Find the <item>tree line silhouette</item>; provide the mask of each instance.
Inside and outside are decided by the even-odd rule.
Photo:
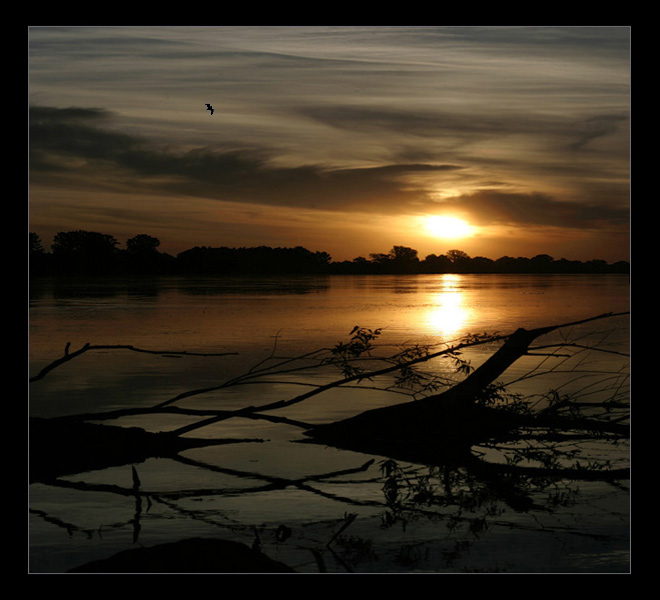
[[[45,249],[37,233],[29,232],[29,260],[30,276],[45,276],[147,274],[159,275],[172,274],[236,275],[241,274],[263,275],[290,274],[399,274],[486,273],[602,273],[629,274],[630,266],[626,260],[608,264],[605,260],[575,261],[562,258],[557,260],[545,253],[529,258],[504,256],[496,260],[484,257],[471,257],[461,250],[453,249],[441,255],[431,254],[420,260],[417,249],[394,245],[389,253],[375,253],[366,258],[361,256],[352,260],[336,261],[326,252],[314,252],[299,246],[292,248],[274,248],[266,246],[237,248],[196,246],[174,256],[159,251],[160,239],[146,234],[140,234],[126,240],[125,249],[118,248],[119,242],[111,235],[81,230],[56,233],[49,252]]]

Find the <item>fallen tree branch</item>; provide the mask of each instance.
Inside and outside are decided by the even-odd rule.
[[[217,353],[200,353],[185,351],[161,351],[144,349],[129,345],[93,345],[89,343],[84,344],[80,349],[71,353],[69,352],[70,342],[66,343],[64,356],[52,362],[41,370],[37,375],[30,377],[29,381],[34,382],[42,379],[50,372],[56,368],[91,350],[127,350],[135,352],[174,357],[185,356],[199,356],[212,357],[234,355],[239,354],[235,352]]]
[[[416,401],[373,409],[340,421],[316,426],[305,434],[324,443],[337,444],[344,448],[372,448],[376,450],[391,447],[417,448],[430,444],[435,452],[439,448],[459,452],[466,451],[479,437],[516,426],[520,421],[519,417],[479,406],[478,401],[489,387],[515,362],[527,353],[530,345],[537,338],[558,329],[629,313],[606,313],[598,316],[562,324],[528,330],[521,328],[508,337],[501,348],[465,379],[446,391]]]
[[[366,337],[367,343],[357,348],[352,344],[340,344],[333,350],[316,350],[294,358],[276,358],[273,353],[245,373],[215,386],[186,392],[150,408],[135,408],[60,417],[48,421],[60,422],[105,420],[137,415],[164,414],[199,417],[197,421],[167,432],[168,442],[196,430],[230,418],[265,419],[302,428],[311,441],[339,447],[391,456],[408,456],[428,460],[445,459],[448,451],[455,454],[466,453],[475,444],[499,435],[504,439],[519,427],[544,426],[555,428],[583,428],[595,436],[605,434],[626,437],[627,426],[621,422],[626,416],[613,415],[610,420],[571,415],[563,416],[538,410],[534,417],[502,407],[487,406],[485,401],[499,386],[494,383],[517,359],[529,355],[532,342],[541,336],[562,328],[571,327],[601,319],[630,314],[626,312],[604,314],[573,322],[528,330],[521,328],[509,335],[472,336],[434,352],[416,347],[388,357],[370,356],[371,338]],[[423,398],[372,410],[332,423],[314,425],[263,413],[292,406],[332,389],[347,387],[397,372],[408,373],[413,367],[441,357],[459,361],[459,369],[469,373],[464,379],[441,393],[434,393]],[[214,390],[274,380],[272,375],[299,374],[327,367],[340,369],[351,374],[324,384],[310,384],[311,389],[292,398],[231,410],[203,410],[170,406],[178,400]],[[144,350],[130,346],[86,345],[74,352],[65,351],[65,355],[44,369],[33,380],[39,379],[52,369],[90,350],[119,349],[168,356],[192,355],[199,356],[222,356],[233,353],[197,353]],[[495,342],[503,342],[497,351],[472,373],[467,362],[458,357],[462,350]],[[350,361],[360,361],[361,368],[367,359],[388,365],[368,370],[350,369]],[[390,390],[391,386],[384,385],[376,389]],[[579,405],[571,404],[568,409],[579,409]],[[280,381],[284,384],[300,381]],[[365,348],[367,357],[361,356]]]

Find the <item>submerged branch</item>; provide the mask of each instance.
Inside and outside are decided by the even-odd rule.
[[[191,431],[196,428],[200,428],[234,416],[245,416],[246,413],[279,409],[289,407],[334,388],[345,386],[351,383],[368,380],[395,372],[443,356],[451,356],[464,349],[507,339],[508,335],[500,335],[458,343],[457,345],[445,348],[439,351],[414,358],[406,362],[396,362],[386,367],[366,372],[360,372],[326,384],[317,386],[315,389],[290,399],[277,401],[255,407],[246,407],[229,414],[206,420],[195,425],[186,426],[184,432]],[[195,395],[217,390],[234,385],[245,377],[240,377],[217,386],[187,392],[160,404],[155,408],[161,408],[181,399]],[[329,362],[323,364],[332,366],[334,364]],[[309,354],[316,354],[321,351],[316,351]],[[286,371],[289,373],[298,369]]]
[[[127,350],[135,352],[172,357],[187,356],[214,357],[222,356],[237,355],[237,352],[214,353],[201,353],[185,351],[161,351],[144,349],[129,345],[93,345],[89,343],[84,344],[80,349],[71,353],[69,352],[70,342],[66,343],[64,356],[52,362],[41,370],[38,374],[28,379],[31,383],[42,379],[50,372],[56,368],[91,350]]]
[[[175,407],[166,407],[162,408],[129,408],[93,413],[82,413],[49,418],[52,422],[62,422],[105,421],[131,417],[160,414],[180,416],[203,417],[236,416],[236,411],[209,409],[199,409]],[[281,416],[260,414],[255,412],[246,412],[243,417],[255,420],[263,420],[290,425],[304,429],[310,428],[311,424]]]
[[[465,379],[446,391],[417,401],[374,409],[340,421],[317,426],[306,434],[321,442],[348,448],[352,447],[386,453],[396,451],[437,454],[440,447],[449,452],[465,452],[476,440],[510,430],[521,423],[521,416],[481,405],[480,400],[487,396],[495,382],[510,366],[527,353],[532,342],[539,337],[561,328],[628,313],[608,313],[598,316],[568,323],[528,330],[521,328],[506,338],[505,343],[488,359]],[[600,430],[605,426],[598,423],[584,422],[580,426],[592,426]]]
[[[609,349],[573,343],[564,342],[560,343],[531,347],[529,355],[532,351],[553,348],[574,348],[602,353],[611,354],[624,357],[630,357],[631,354]],[[548,356],[560,356],[553,354],[548,354]],[[566,356],[572,356],[571,354]]]
[[[433,353],[424,354],[405,362],[397,362],[386,367],[368,372],[362,372],[319,386],[314,389],[290,399],[277,401],[254,407],[247,407],[210,418],[178,429],[176,433],[180,435],[234,417],[242,417],[254,413],[285,408],[296,404],[327,391],[351,383],[371,379],[398,371],[443,356],[453,355],[464,349],[496,341],[505,340],[504,345],[480,367],[464,380],[442,394],[430,396],[415,403],[430,403],[442,398],[443,404],[475,401],[479,394],[517,360],[528,352],[531,342],[541,336],[561,328],[570,327],[600,319],[627,314],[628,313],[606,313],[601,315],[568,323],[529,330],[519,329],[512,334],[472,339]],[[179,399],[214,389],[221,389],[222,385],[215,388],[207,388],[182,395],[158,406],[162,407]],[[394,414],[405,404],[376,410]],[[321,430],[326,426],[312,428],[310,435]],[[304,356],[317,355],[318,351]]]
[[[473,445],[494,440],[525,439],[523,429],[547,427],[550,437],[557,431],[584,431],[594,439],[628,438],[626,404],[618,401],[624,385],[614,375],[610,383],[616,394],[607,402],[579,403],[551,397],[513,402],[497,379],[517,361],[535,350],[554,348],[573,348],[575,357],[593,348],[572,342],[531,347],[536,339],[553,331],[601,319],[630,314],[626,312],[604,314],[573,322],[528,330],[521,328],[511,334],[470,336],[440,349],[409,347],[390,356],[372,356],[373,340],[379,331],[353,329],[350,343],[340,343],[335,348],[315,350],[296,357],[275,357],[275,350],[244,373],[214,386],[188,391],[152,407],[124,409],[59,417],[49,420],[54,424],[60,423],[110,420],[128,416],[166,414],[195,418],[194,422],[165,433],[168,445],[174,440],[188,441],[184,434],[235,417],[267,420],[303,428],[310,441],[343,448],[430,463],[458,457],[463,460]],[[370,410],[333,423],[315,425],[264,413],[293,406],[330,390],[354,388],[404,393],[410,399],[402,403]],[[234,386],[272,383],[310,387],[304,393],[288,398],[232,410],[195,409],[172,406],[178,400]],[[437,358],[452,359],[466,378],[436,394],[440,379],[416,371],[415,367]],[[222,356],[235,353],[198,353],[142,350],[134,346],[86,345],[74,352],[68,351],[30,381],[36,381],[58,366],[90,350],[122,349],[166,356]],[[489,358],[475,370],[460,356],[463,350],[497,342],[503,342]],[[550,365],[542,370],[537,366],[516,381],[545,374],[559,373],[568,360],[563,354],[553,353],[541,359]],[[325,368],[342,370],[343,376],[323,383],[303,382],[287,376],[311,373],[317,376]],[[579,391],[586,395],[602,392],[588,381]],[[417,392],[402,389],[409,385],[430,394],[416,401]],[[374,380],[394,374],[395,384],[382,383]],[[587,363],[580,359],[581,377],[586,376]],[[571,373],[579,373],[574,365]]]
[[[606,313],[597,316],[567,323],[530,330],[520,329],[512,334],[472,337],[435,352],[425,352],[406,360],[407,352],[403,351],[387,359],[375,357],[369,358],[388,362],[387,366],[369,371],[362,371],[325,384],[311,384],[313,389],[289,399],[272,402],[263,405],[246,407],[233,411],[218,411],[202,421],[177,429],[179,435],[210,425],[229,418],[253,416],[261,412],[285,408],[299,403],[332,389],[372,379],[410,368],[437,358],[457,356],[463,350],[490,343],[505,341],[504,345],[489,359],[465,379],[445,392],[427,397],[416,402],[430,404],[442,397],[445,402],[452,398],[457,400],[474,398],[519,358],[528,353],[533,340],[552,331],[610,317],[624,315],[629,313]],[[280,375],[304,372],[326,366],[335,367],[340,363],[326,358],[327,348],[318,349],[296,357],[279,359],[275,358],[276,343],[270,355],[252,367],[248,372],[216,385],[184,392],[149,409],[142,409],[138,412],[114,413],[99,415],[95,418],[115,418],[108,415],[146,414],[160,411],[180,400],[234,386],[260,382],[265,375]],[[49,371],[89,350],[100,349],[123,349],[167,356],[191,355],[200,356],[222,356],[237,353],[191,353],[184,351],[154,351],[141,349],[126,345],[86,345],[74,353],[66,352],[64,357],[53,362],[30,380],[35,381],[45,376]],[[306,360],[317,361],[312,365],[290,366]],[[360,348],[372,349],[367,343]],[[86,415],[85,418],[93,419],[95,415]],[[351,351],[351,344],[343,346]],[[271,366],[266,365],[270,361],[276,361]],[[358,352],[354,359],[361,359]]]

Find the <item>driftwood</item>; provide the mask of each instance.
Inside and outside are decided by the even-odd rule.
[[[528,330],[522,328],[509,335],[476,337],[438,351],[409,356],[404,353],[386,360],[387,366],[369,370],[345,370],[342,378],[323,384],[293,382],[297,385],[310,385],[310,390],[293,398],[232,411],[184,409],[173,405],[180,399],[237,385],[265,383],[272,374],[316,372],[319,368],[345,366],[348,362],[361,360],[372,350],[368,339],[358,331],[350,344],[339,344],[336,349],[311,352],[300,357],[276,360],[274,367],[264,366],[261,361],[246,373],[216,386],[185,392],[150,409],[128,409],[48,419],[31,419],[31,480],[48,480],[62,475],[141,461],[151,456],[173,456],[188,448],[212,444],[257,440],[202,440],[181,436],[201,427],[232,417],[272,420],[301,428],[310,442],[430,464],[464,463],[472,460],[470,449],[473,445],[496,439],[516,439],[518,429],[541,427],[557,432],[581,429],[589,435],[609,435],[623,439],[629,435],[626,422],[563,414],[556,406],[531,414],[488,404],[488,396],[496,385],[496,380],[517,360],[531,352],[531,344],[539,337],[561,328],[619,315],[610,313],[575,322]],[[349,386],[414,367],[433,358],[452,356],[462,349],[500,341],[504,343],[492,356],[462,381],[442,392],[399,404],[367,411],[350,418],[328,424],[312,424],[299,422],[263,413],[287,407],[334,388]],[[114,427],[90,423],[127,415],[164,413],[201,417],[199,421],[170,432],[152,433],[136,428]],[[45,368],[30,381],[36,382],[53,369],[90,350],[111,348],[145,352],[131,346],[94,346],[87,344],[77,352],[69,352],[68,344],[64,356]],[[170,356],[180,356],[187,352],[150,352]],[[316,361],[306,369],[295,365],[301,361]]]
[[[177,504],[182,499],[257,494],[291,487],[345,504],[354,510],[366,506],[383,508],[383,527],[406,521],[410,515],[448,518],[448,527],[463,524],[478,533],[503,504],[518,512],[554,510],[557,503],[570,502],[572,483],[588,480],[600,481],[625,489],[628,467],[603,463],[582,466],[571,448],[585,441],[625,442],[629,438],[627,384],[627,367],[597,374],[598,378],[612,375],[618,383],[606,384],[605,400],[566,395],[532,400],[503,394],[499,380],[517,360],[530,355],[543,356],[553,364],[573,360],[572,352],[609,350],[565,341],[534,346],[537,339],[555,330],[620,315],[607,314],[580,321],[500,335],[477,335],[438,347],[405,347],[394,354],[372,344],[379,332],[354,328],[350,342],[291,358],[271,355],[242,374],[209,387],[186,391],[148,408],[131,408],[30,420],[30,480],[65,489],[118,494],[135,500],[135,512],[130,522],[135,543],[141,533],[143,509],[160,504],[184,512]],[[235,470],[225,465],[210,465],[180,453],[190,448],[229,443],[264,442],[258,439],[202,439],[189,436],[197,429],[229,418],[264,419],[299,429],[306,437],[301,443],[321,444],[368,454],[370,460],[357,467],[293,478]],[[191,539],[149,548],[137,548],[72,570],[85,573],[225,572],[240,573],[292,572],[287,566],[271,560],[257,548],[222,540]],[[90,482],[72,475],[110,467],[136,465],[152,457],[166,457],[186,465],[249,480],[249,486],[200,487],[163,491],[141,486],[136,467],[132,466],[132,486]],[[272,414],[330,390],[353,387],[407,395],[407,402],[371,410],[328,424],[307,423]],[[230,410],[178,406],[178,401],[240,385],[270,384],[274,381],[304,387],[304,392],[282,400]],[[101,424],[129,416],[174,415],[194,422],[169,431],[151,433],[140,428]],[[79,355],[96,350],[133,351],[179,357],[188,352],[143,350],[130,346],[101,346],[86,344],[79,350],[66,352],[30,380],[36,384],[56,368],[63,368]],[[355,473],[355,481],[382,484],[383,499],[358,497],[328,488],[329,481],[347,483]],[[417,368],[434,359],[449,359],[465,377],[458,382],[424,372]],[[463,350],[486,344],[499,344],[499,349],[473,371],[459,355]],[[344,522],[327,545],[331,544],[358,515],[345,513]],[[73,526],[38,510],[34,513],[70,531]],[[506,460],[491,461],[484,458],[483,449],[501,451]],[[364,474],[378,463],[381,473],[366,480]],[[311,550],[322,568],[324,562],[315,545]],[[550,365],[530,375],[554,372]],[[624,458],[625,450],[611,455]]]
[[[337,422],[315,426],[304,433],[315,441],[342,448],[382,454],[389,457],[442,465],[458,458],[467,459],[472,445],[500,436],[506,438],[511,431],[521,427],[543,427],[555,429],[573,429],[577,427],[599,433],[610,433],[624,438],[628,436],[628,426],[620,423],[604,423],[595,419],[566,419],[553,414],[536,414],[532,416],[490,407],[481,402],[497,379],[516,361],[530,352],[530,345],[539,337],[560,328],[610,316],[609,314],[571,323],[528,330],[521,328],[514,332],[496,352],[469,376],[446,391],[419,400],[371,410]]]
[[[130,345],[93,345],[88,343],[83,345],[80,349],[70,352],[70,343],[66,343],[64,355],[43,368],[39,373],[29,379],[30,382],[38,381],[44,378],[49,372],[62,365],[78,357],[87,352],[97,350],[126,350],[139,353],[152,354],[175,357],[182,356],[221,356],[234,355],[237,353],[193,353],[185,351],[158,351],[143,349]]]

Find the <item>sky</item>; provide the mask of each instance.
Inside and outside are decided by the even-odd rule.
[[[57,232],[81,229],[113,235],[123,248],[127,239],[142,233],[159,238],[161,251],[175,254],[193,247],[295,247],[327,252],[337,261],[388,252],[395,244],[415,248],[421,258],[458,248],[473,257],[534,256],[541,254],[572,260],[630,260],[630,27],[385,26],[46,27],[28,28],[29,144],[29,230],[38,233],[46,250]]]

